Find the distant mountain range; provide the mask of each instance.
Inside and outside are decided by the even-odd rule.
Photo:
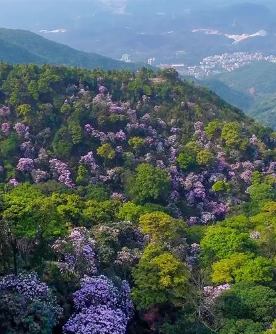
[[[229,103],[244,110],[248,115],[254,118],[263,124],[276,129],[276,63],[266,62],[256,62],[229,73],[222,73],[204,81],[203,83]]]
[[[70,47],[47,39],[34,33],[24,30],[17,30],[0,28],[0,60],[13,64],[19,63],[20,64],[26,63],[63,65],[71,67],[81,67],[89,69],[98,68],[102,68],[106,70],[115,69],[120,69],[135,70],[142,67],[143,64],[126,63],[106,57],[100,55],[95,53],[88,53],[76,50]]]
[[[42,35],[52,40],[86,52],[94,52],[111,58],[120,59],[123,54],[129,54],[132,60],[145,62],[150,58],[156,58],[154,65],[172,63],[183,63],[196,66],[204,57],[227,52],[262,52],[266,54],[276,52],[276,6],[275,1],[263,0],[243,0],[202,0],[198,1],[186,0],[78,0],[78,6],[74,0],[55,1],[51,0],[0,0],[0,19],[1,25],[10,28],[22,28]],[[195,33],[191,31],[199,29],[210,29],[218,31],[220,35],[206,35],[202,33]],[[238,39],[243,35],[256,37],[252,38],[242,39],[241,43],[233,44],[234,40],[226,36],[233,36]],[[264,36],[254,36],[261,31],[265,31]]]

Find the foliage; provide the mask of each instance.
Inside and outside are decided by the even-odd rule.
[[[135,287],[133,290],[133,298],[138,308],[141,309],[167,302],[177,305],[181,304],[185,298],[187,290],[187,286],[189,275],[189,273],[185,265],[178,260],[174,255],[168,252],[163,252],[159,247],[154,244],[150,244],[145,250],[137,267],[133,271],[133,275],[135,283]]]
[[[150,235],[151,240],[155,242],[168,242],[173,241],[180,237],[183,233],[186,226],[182,221],[176,220],[166,214],[162,212],[155,212],[147,214],[141,216],[139,220],[142,232],[146,234]]]
[[[253,247],[253,243],[248,234],[242,233],[237,234],[237,230],[227,227],[214,226],[208,228],[204,237],[201,242],[201,248],[204,255],[209,258],[214,259],[219,259],[226,258],[233,253],[240,252],[248,251]]]
[[[133,182],[131,186],[130,193],[133,196],[134,200],[140,203],[143,203],[147,201],[156,200],[160,199],[165,198],[168,193],[169,189],[169,179],[166,172],[162,170],[158,167],[154,168],[154,167],[148,164],[142,164],[137,167],[136,174],[134,178],[133,177]]]
[[[272,281],[273,277],[273,266],[271,261],[265,258],[261,257],[251,258],[250,255],[240,254],[236,253],[227,258],[213,264],[213,274],[212,279],[214,283],[229,283],[234,281],[237,282],[268,282]]]
[[[275,315],[275,311],[274,306],[276,295],[274,290],[268,287],[260,285],[255,285],[251,283],[239,283],[232,286],[231,289],[221,294],[216,301],[216,305],[217,311],[221,312],[222,316],[229,319],[240,319],[245,318],[252,319],[253,321],[265,323],[273,321]]]

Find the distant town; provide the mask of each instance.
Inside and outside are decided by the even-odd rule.
[[[272,55],[266,56],[260,53],[251,54],[242,52],[234,53],[231,54],[227,53],[220,55],[216,55],[204,58],[199,65],[193,66],[185,66],[185,64],[162,64],[157,67],[162,68],[173,68],[183,75],[190,76],[194,77],[198,79],[202,79],[222,72],[231,72],[241,67],[252,63],[256,61],[263,61],[276,62],[276,56]]]
[[[187,76],[195,77],[197,79],[201,79],[223,72],[231,72],[241,67],[252,63],[256,61],[263,61],[276,62],[276,56],[272,55],[265,55],[261,53],[255,53],[237,52],[235,53],[226,53],[219,55],[210,56],[203,59],[198,65],[192,66],[187,66],[183,63],[169,64],[156,64],[156,58],[149,58],[147,61],[148,64],[162,69],[169,68],[173,68],[181,74]],[[129,54],[124,54],[120,60],[127,62],[132,62]]]

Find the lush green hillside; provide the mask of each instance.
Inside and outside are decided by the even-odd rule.
[[[230,73],[226,73],[218,75],[204,82],[207,86],[228,102],[244,110],[249,116],[253,117],[262,124],[276,128],[276,65],[275,63],[263,62],[259,62],[244,67]]]
[[[0,28],[0,60],[14,64],[22,64],[27,63],[60,65],[83,67],[88,69],[101,68],[106,70],[113,69],[122,69],[135,70],[142,67],[142,65],[121,62],[116,60],[93,53],[91,54],[73,49],[65,45],[48,40],[40,36],[25,30],[15,30]]]
[[[180,80],[175,71],[167,70],[157,73],[144,69],[139,72],[90,70],[43,65],[9,65],[0,63],[0,333],[7,334],[209,334],[264,334],[276,317],[275,259],[276,213],[276,142],[274,133],[258,124],[205,88]]]

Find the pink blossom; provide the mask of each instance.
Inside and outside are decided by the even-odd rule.
[[[19,182],[14,178],[13,178],[9,180],[8,184],[12,186],[13,187],[15,187],[19,185]]]
[[[10,108],[6,106],[4,106],[0,108],[0,116],[3,117],[8,116],[10,113]]]
[[[10,125],[9,123],[4,123],[1,125],[1,129],[3,133],[7,136],[9,135],[11,126]]]
[[[17,169],[23,172],[27,173],[31,172],[34,168],[34,163],[33,159],[27,158],[20,158],[18,163],[17,165]]]

